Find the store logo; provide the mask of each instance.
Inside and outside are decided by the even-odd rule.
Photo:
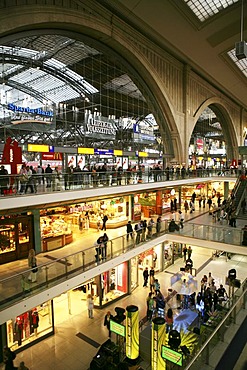
[[[49,117],[53,117],[53,111],[45,111],[40,108],[34,109],[32,109],[28,107],[24,108],[26,107],[17,106],[13,104],[8,104],[8,109],[15,112],[19,112],[33,114]]]

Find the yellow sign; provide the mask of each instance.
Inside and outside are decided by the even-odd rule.
[[[138,156],[141,157],[147,157],[148,155],[148,153],[144,152],[138,152]]]
[[[78,154],[94,154],[94,148],[86,148],[78,147]]]
[[[40,152],[45,153],[49,152],[49,145],[44,145],[32,144],[28,144],[28,151],[31,152]]]
[[[166,327],[164,318],[158,317],[157,317],[153,319],[152,324],[152,337],[151,362],[151,366],[152,370],[162,370],[165,368],[165,364],[164,360],[161,355],[161,348],[164,342],[165,342],[166,332]]]
[[[117,156],[122,156],[123,155],[123,151],[121,150],[114,150],[114,155]]]

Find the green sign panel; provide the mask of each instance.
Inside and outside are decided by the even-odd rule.
[[[182,353],[177,352],[166,346],[162,345],[162,351],[161,356],[162,358],[174,363],[180,366],[182,366]]]
[[[112,320],[110,320],[110,331],[115,333],[121,336],[125,337],[125,331],[126,329],[124,325],[119,324]]]

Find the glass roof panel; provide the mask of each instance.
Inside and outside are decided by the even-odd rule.
[[[190,8],[201,22],[202,22],[226,8],[231,5],[238,2],[240,0],[184,0],[184,1]]]
[[[228,55],[244,75],[246,78],[247,76],[247,58],[244,58],[239,60],[236,56],[236,49],[234,48],[227,53]]]
[[[124,74],[104,84],[104,88],[115,91],[119,93],[133,97],[138,98],[141,100],[145,101],[145,100],[141,92],[127,74]]]

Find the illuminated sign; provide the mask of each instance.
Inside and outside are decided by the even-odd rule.
[[[78,154],[94,154],[94,148],[83,148],[79,147],[77,150]]]
[[[140,157],[147,157],[148,155],[148,153],[144,152],[137,152],[137,155]]]
[[[8,104],[8,109],[15,112],[20,112],[25,113],[38,115],[50,117],[53,117],[53,111],[45,111],[40,108],[34,109],[27,107],[15,106],[17,105],[12,104]]]
[[[114,155],[117,156],[122,156],[123,155],[123,151],[121,150],[114,150]]]
[[[113,150],[111,149],[94,149],[94,154],[103,155],[113,155]]]
[[[45,145],[33,144],[28,144],[28,151],[31,152],[39,152],[48,153],[50,152],[50,148],[49,145]]]
[[[125,326],[118,323],[112,320],[110,320],[110,331],[119,335],[125,337]]]
[[[62,161],[63,159],[63,153],[57,152],[53,153],[42,153],[42,160],[57,160]]]
[[[182,366],[182,359],[183,357],[182,353],[177,352],[166,346],[162,345],[162,350],[161,354],[162,358],[174,363],[178,365],[178,366]]]
[[[129,305],[126,309],[127,314],[126,321],[126,356],[131,359],[133,360],[139,357],[139,314],[138,307],[133,305]]]

